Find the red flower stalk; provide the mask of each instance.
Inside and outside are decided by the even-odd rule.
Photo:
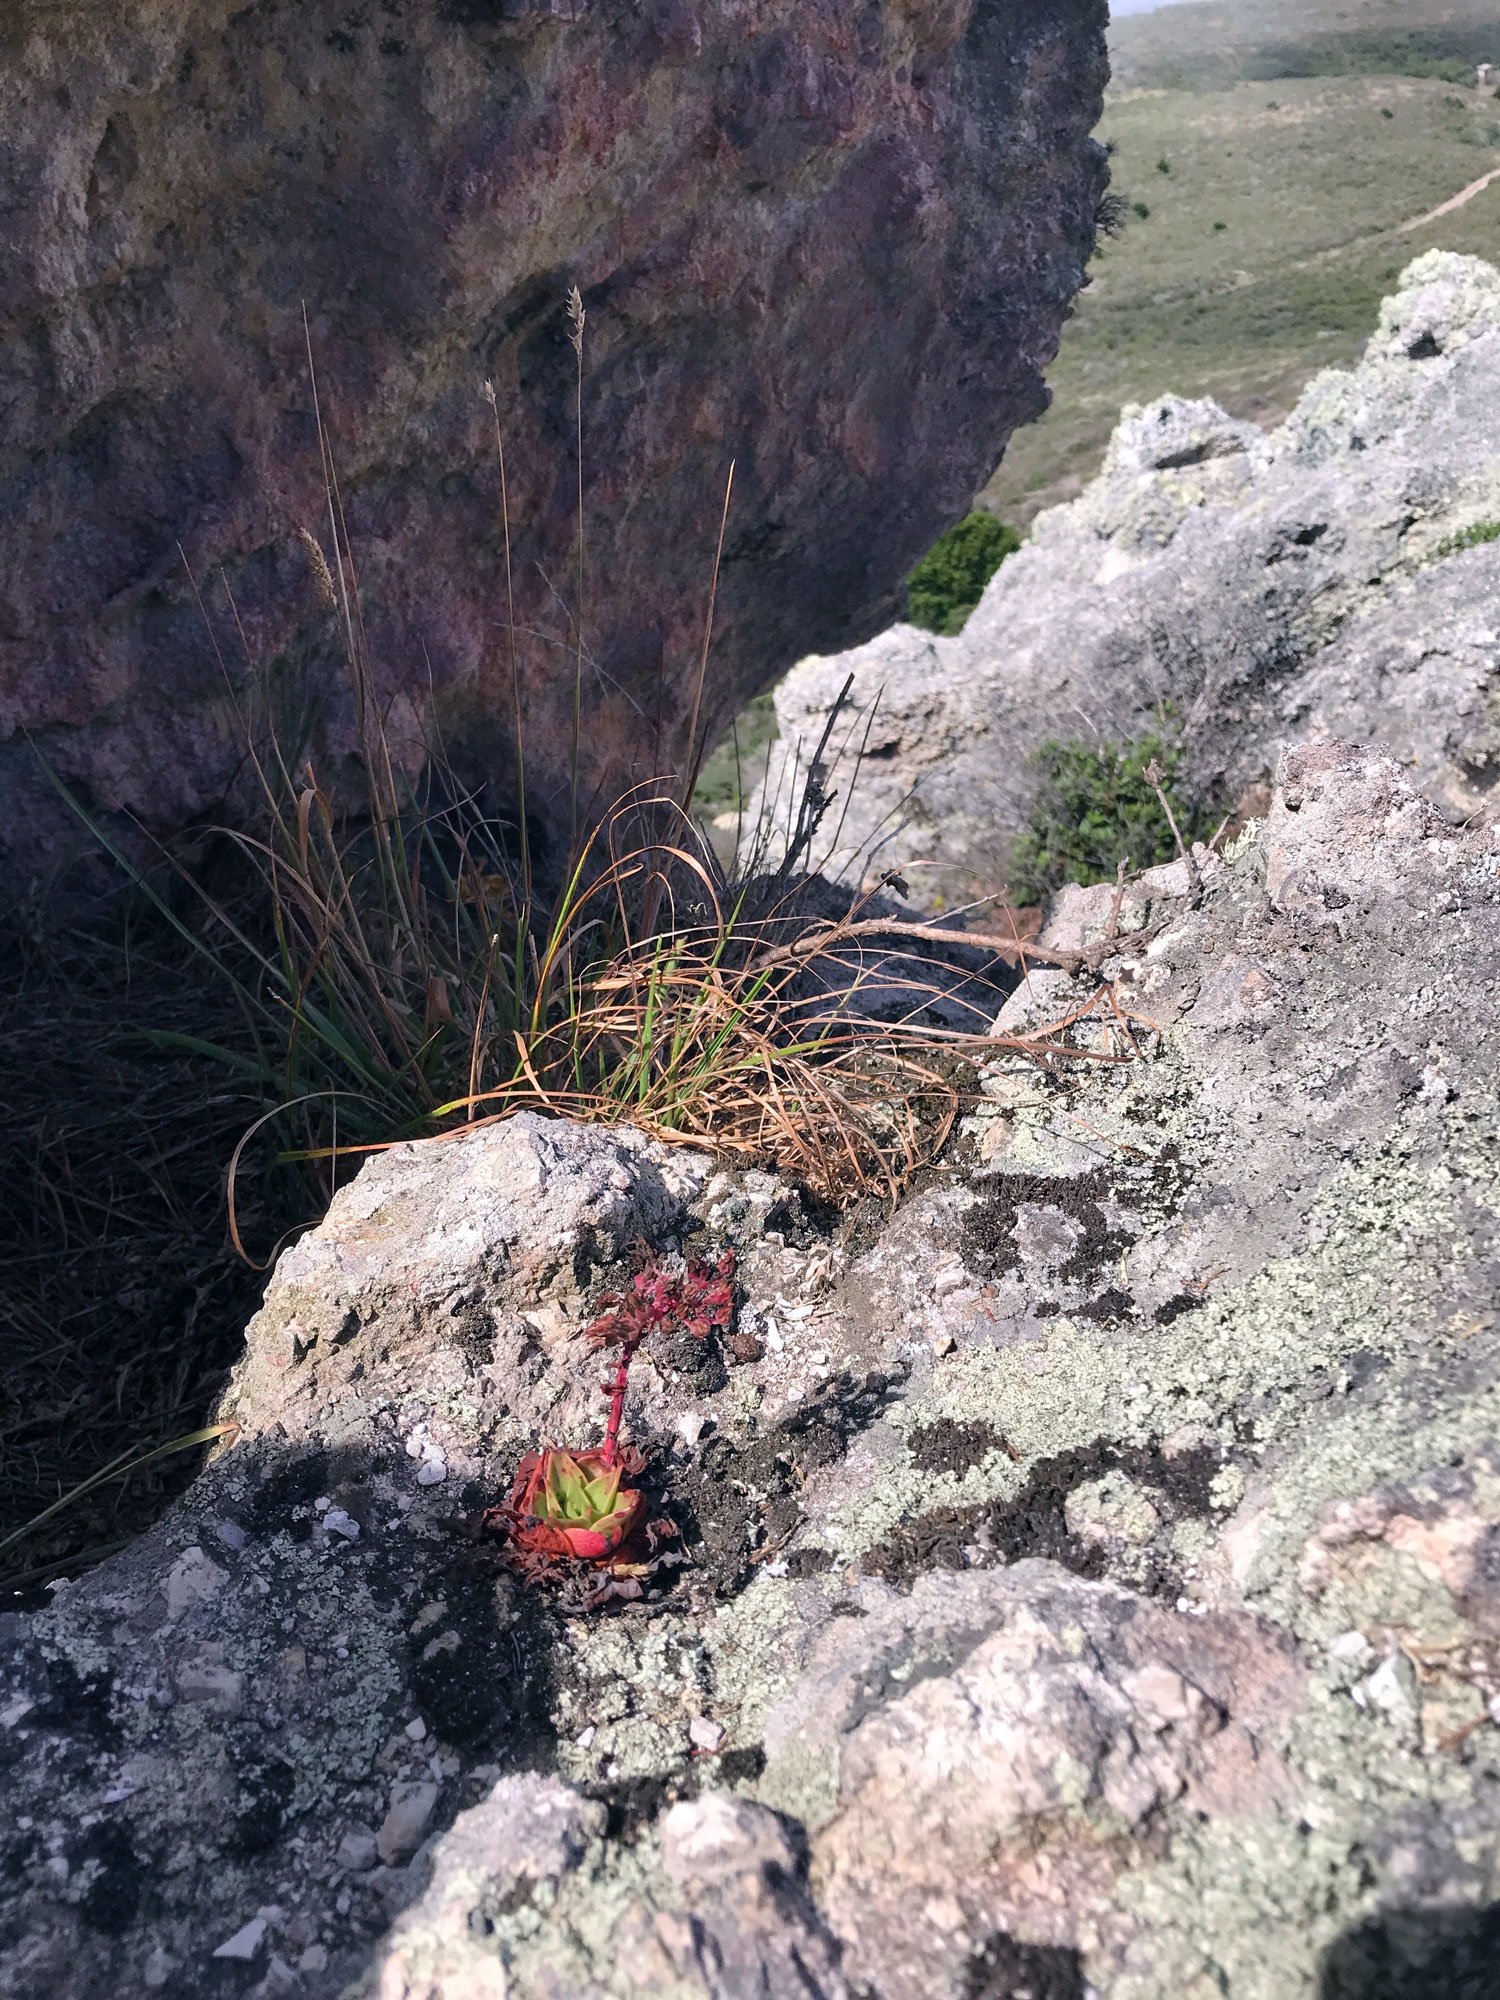
[[[643,1264],[626,1292],[606,1295],[585,1335],[596,1347],[619,1346],[620,1356],[613,1376],[601,1386],[611,1399],[605,1437],[599,1455],[606,1468],[616,1463],[630,1365],[642,1342],[652,1335],[684,1331],[703,1341],[714,1328],[727,1328],[732,1314],[734,1254],[726,1251],[713,1266],[699,1261],[689,1262],[681,1274],[670,1273],[656,1257]]]
[[[506,1501],[479,1516],[480,1526],[505,1536],[510,1565],[529,1580],[557,1583],[586,1608],[615,1597],[640,1597],[645,1577],[682,1556],[661,1547],[679,1535],[671,1519],[647,1520],[645,1494],[623,1481],[640,1477],[646,1463],[639,1451],[619,1441],[630,1365],[642,1342],[652,1335],[685,1332],[702,1341],[716,1328],[727,1328],[732,1315],[734,1256],[728,1252],[714,1264],[690,1262],[680,1274],[667,1271],[655,1255],[642,1251],[640,1268],[627,1291],[606,1295],[585,1334],[594,1346],[620,1348],[614,1376],[602,1386],[611,1399],[605,1435],[598,1449],[578,1453],[551,1446],[523,1457]]]

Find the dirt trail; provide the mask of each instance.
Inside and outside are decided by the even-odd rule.
[[[1483,191],[1500,176],[1500,164],[1469,184],[1438,207],[1399,225],[1399,233],[1408,233],[1433,222],[1461,208]]]

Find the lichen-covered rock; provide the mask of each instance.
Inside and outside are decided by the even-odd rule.
[[[789,1740],[784,1712],[770,1717],[768,1786],[778,1783],[777,1742],[800,1760],[815,1743],[832,1750],[839,1770],[836,1811],[812,1842],[818,1900],[847,1946],[850,1974],[892,2000],[963,1996],[976,1958],[996,1931],[1055,1947],[1076,1948],[1083,1924],[1108,1913],[1121,1864],[1147,1825],[1168,1810],[1229,1826],[1276,1816],[1291,1790],[1270,1742],[1298,1699],[1298,1675],[1285,1640],[1245,1619],[1187,1619],[1131,1594],[1065,1576],[1050,1565],[1025,1562],[991,1575],[926,1577],[888,1613],[835,1624],[793,1702],[810,1703],[810,1741]]]
[[[504,1124],[430,1144],[399,1146],[377,1156],[336,1195],[322,1224],[280,1259],[222,1407],[250,1439],[271,1430],[290,1443],[347,1444],[396,1417],[403,1447],[432,1484],[474,1475],[485,1439],[540,1435],[579,1443],[599,1413],[598,1368],[579,1353],[585,1296],[604,1270],[625,1268],[637,1242],[665,1246],[679,1238],[712,1170],[706,1155],[663,1147],[635,1132],[574,1126],[526,1112]],[[653,1408],[648,1360],[637,1392]],[[407,1421],[402,1412],[412,1397],[423,1407]]]
[[[1500,544],[1454,547],[1465,529],[1500,519],[1500,418],[1491,389],[1500,361],[1500,274],[1476,259],[1432,251],[1407,268],[1358,367],[1317,376],[1286,423],[1266,435],[1206,403],[1171,398],[1125,413],[1098,478],[1077,500],[1038,517],[1029,543],[1003,565],[960,636],[940,639],[901,624],[855,652],[805,660],[777,690],[779,734],[763,796],[785,795],[798,753],[805,762],[847,677],[855,682],[831,782],[848,794],[826,872],[900,870],[928,907],[999,889],[1037,791],[1030,755],[1046,738],[1133,740],[1168,723],[1185,750],[1179,779],[1197,798],[1231,807],[1262,792],[1282,746],[1333,736],[1370,744],[1397,758],[1416,787],[1457,823],[1488,807],[1500,762],[1496,668],[1500,652]]]
[[[1011,1053],[989,1063],[962,1160],[841,1244],[783,1188],[632,1137],[521,1120],[368,1167],[276,1277],[235,1383],[243,1430],[147,1538],[0,1628],[0,1760],[8,1811],[0,1876],[0,1984],[20,2000],[89,2000],[101,1990],[394,2000],[971,2000],[975,1993],[1096,1994],[1106,2000],[1367,2000],[1375,1992],[1486,1993],[1500,1890],[1500,1152],[1493,1116],[1500,1052],[1500,829],[1455,830],[1387,759],[1337,743],[1286,756],[1265,818],[1217,862],[1062,899],[1043,936],[1099,963],[1034,995],[1058,1016],[1084,1005],[1077,1068],[1047,1077]],[[713,1384],[644,1370],[631,1410],[691,1560],[647,1600],[584,1614],[519,1585],[461,1527],[543,1425],[586,1421],[573,1327],[636,1229],[736,1246],[758,1354]],[[521,1349],[516,1325],[556,1307],[555,1336]]]
[[[322,606],[297,530],[331,541],[308,347],[397,752],[421,757],[413,707],[436,681],[448,751],[496,778],[509,774],[512,695],[492,383],[506,451],[529,803],[541,830],[568,832],[572,787],[576,507],[573,382],[564,299],[575,281],[587,306],[583,411],[587,529],[581,798],[595,808],[682,758],[726,474],[737,466],[704,719],[719,722],[800,654],[877,630],[901,575],[990,472],[1011,431],[1045,405],[1042,375],[1084,274],[1107,168],[1093,139],[1106,73],[1103,0],[386,0],[374,11],[339,0],[138,0],[128,8],[61,0],[7,7],[0,29],[0,118],[8,147],[0,485],[9,538],[0,602],[0,848],[24,881],[70,818],[35,766],[26,736],[94,803],[168,831],[218,808],[244,753],[217,651],[243,676],[243,647],[321,696],[320,766],[329,780],[359,736],[339,665],[341,618]]]

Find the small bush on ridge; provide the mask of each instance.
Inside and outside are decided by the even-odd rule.
[[[1004,560],[1019,549],[1021,542],[1016,531],[986,512],[973,512],[945,533],[912,572],[907,583],[908,613],[911,624],[951,637],[959,632],[984,593],[984,589]]]
[[[1046,740],[1032,759],[1040,780],[1028,827],[1017,839],[1011,855],[1010,892],[1015,903],[1034,903],[1069,882],[1085,885],[1114,880],[1121,860],[1136,870],[1174,860],[1177,849],[1172,829],[1146,773],[1153,760],[1162,768],[1164,792],[1185,839],[1206,838],[1215,822],[1181,795],[1174,782],[1181,759],[1181,748],[1152,733],[1126,744]]]

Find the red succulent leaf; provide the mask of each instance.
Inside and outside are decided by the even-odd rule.
[[[501,1528],[518,1555],[598,1563],[614,1558],[643,1520],[646,1502],[640,1490],[622,1485],[622,1474],[640,1470],[640,1455],[627,1451],[611,1461],[601,1451],[578,1453],[547,1449],[523,1457],[506,1503],[486,1514],[486,1524]]]
[[[674,1272],[643,1248],[639,1267],[627,1290],[606,1295],[585,1334],[595,1346],[619,1348],[613,1375],[603,1386],[611,1401],[604,1439],[597,1450],[576,1453],[552,1446],[523,1457],[506,1501],[481,1515],[481,1526],[504,1535],[509,1563],[527,1578],[565,1580],[595,1569],[609,1579],[582,1600],[586,1604],[640,1594],[641,1579],[683,1556],[659,1552],[661,1544],[678,1533],[670,1519],[646,1520],[644,1493],[625,1482],[644,1471],[645,1459],[619,1438],[630,1365],[640,1344],[651,1335],[684,1331],[702,1341],[715,1329],[728,1329],[733,1315],[734,1254],[728,1251],[711,1264],[697,1259]]]

